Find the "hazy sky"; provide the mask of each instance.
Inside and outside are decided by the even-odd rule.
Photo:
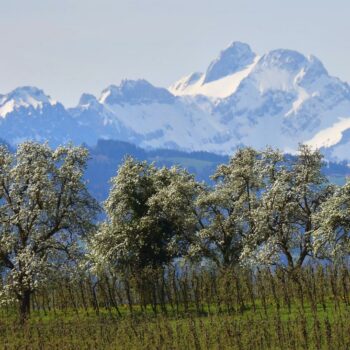
[[[18,86],[34,85],[44,89],[46,93],[69,106],[76,105],[82,92],[89,92],[99,95],[100,91],[111,83],[118,84],[122,78],[145,78],[155,85],[166,86],[184,75],[194,71],[205,70],[208,64],[220,51],[233,41],[243,41],[249,43],[256,52],[260,54],[272,49],[281,48],[296,49],[305,54],[313,54],[321,59],[330,73],[350,82],[350,0],[345,0],[0,0],[0,93],[5,93]]]

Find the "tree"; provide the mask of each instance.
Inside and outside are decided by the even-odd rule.
[[[316,255],[321,258],[333,259],[337,260],[349,256],[350,250],[350,180],[348,180],[345,185],[337,189],[334,194],[323,203],[319,212],[314,215],[314,219],[317,223],[318,227],[314,234],[313,248]]]
[[[312,240],[316,226],[313,216],[320,211],[321,206],[333,192],[334,186],[330,185],[321,170],[323,165],[322,156],[319,151],[314,151],[306,146],[300,146],[298,155],[294,157],[279,154],[272,150],[264,152],[261,161],[261,170],[265,177],[266,189],[262,195],[259,205],[254,212],[254,233],[246,240],[244,249],[241,258],[243,262],[249,262],[287,266],[290,271],[302,266],[307,257],[313,257]]]
[[[192,250],[196,251],[200,256],[204,256],[212,260],[219,266],[228,266],[237,264],[242,251],[245,238],[251,234],[253,221],[251,214],[258,204],[259,194],[264,185],[258,164],[259,153],[251,148],[245,148],[237,151],[237,153],[230,159],[229,164],[219,166],[212,178],[215,183],[215,187],[206,189],[198,198],[197,204],[201,212],[202,219],[201,221],[202,225],[196,245]]]
[[[84,237],[94,228],[93,221],[99,207],[97,203],[89,194],[83,180],[83,175],[88,155],[87,150],[79,147],[60,147],[52,151],[48,146],[32,142],[25,142],[19,146],[15,153],[10,153],[6,147],[0,147],[0,263],[4,268],[3,277],[5,285],[1,295],[3,300],[13,297],[18,300],[22,320],[28,317],[30,310],[30,299],[33,292],[44,283],[49,270],[58,267],[54,264],[64,256],[68,256],[79,249],[78,237]]]
[[[155,165],[137,161],[129,157],[119,169],[116,177],[112,178],[112,187],[108,198],[104,205],[107,215],[107,221],[101,225],[99,232],[95,235],[91,243],[93,258],[100,262],[111,264],[119,268],[126,267],[136,270],[146,267],[159,267],[186,253],[195,230],[196,220],[193,202],[201,186],[184,170],[174,167],[157,169]]]

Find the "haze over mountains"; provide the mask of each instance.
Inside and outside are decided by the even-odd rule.
[[[330,160],[350,160],[350,86],[336,77],[330,76],[320,60],[313,56],[307,57],[295,51],[280,49],[258,56],[246,43],[234,42],[212,61],[204,73],[196,72],[182,78],[168,88],[156,87],[144,80],[125,80],[118,86],[112,85],[103,90],[99,97],[84,93],[75,108],[66,108],[36,87],[22,87],[0,97],[0,137],[14,146],[27,138],[42,141],[48,140],[53,146],[70,141],[94,146],[99,139],[106,139],[126,141],[147,149],[167,148],[188,151],[205,151],[220,154],[231,154],[238,146],[247,145],[260,148],[270,145],[292,153],[301,141],[322,149]]]

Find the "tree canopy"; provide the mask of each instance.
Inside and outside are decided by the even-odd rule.
[[[20,302],[23,316],[29,312],[29,302],[31,293],[45,281],[48,272],[52,267],[57,268],[55,262],[59,256],[73,256],[79,249],[78,237],[87,236],[94,227],[93,221],[99,208],[98,204],[88,193],[83,179],[83,175],[88,155],[86,149],[78,147],[60,147],[52,151],[48,146],[32,142],[26,142],[18,147],[16,153],[10,153],[6,147],[0,147],[0,260],[5,272],[5,287],[2,293],[2,300],[15,296]]]
[[[188,172],[177,167],[157,169],[153,164],[137,161],[129,157],[119,169],[116,177],[112,178],[112,187],[108,198],[105,203],[105,208],[108,219],[101,226],[92,243],[94,255],[115,265],[132,267],[159,266],[168,263],[175,258],[183,256],[186,252],[194,234],[197,221],[195,213],[194,200],[201,187]]]

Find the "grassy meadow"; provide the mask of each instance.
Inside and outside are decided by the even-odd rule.
[[[238,270],[186,272],[179,275],[174,271],[146,271],[138,276],[108,277],[99,281],[89,280],[61,283],[44,290],[33,297],[31,317],[24,325],[19,323],[14,307],[1,308],[0,316],[0,336],[2,349],[243,349],[350,349],[350,277],[347,267],[309,267],[292,274],[282,270],[272,271],[268,270],[256,271]]]

